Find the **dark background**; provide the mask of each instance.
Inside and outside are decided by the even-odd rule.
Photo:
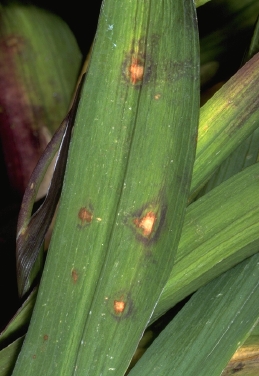
[[[76,38],[80,48],[83,54],[86,55],[89,49],[94,37],[96,31],[101,4],[101,0],[97,0],[89,2],[89,3],[77,0],[68,2],[64,2],[45,0],[35,0],[34,3],[59,15],[70,27]]]

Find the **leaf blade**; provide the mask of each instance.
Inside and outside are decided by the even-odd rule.
[[[259,308],[258,304],[259,294],[258,284],[259,268],[259,255],[257,254],[228,271],[197,291],[178,314],[153,343],[129,374],[130,376],[139,375],[163,375],[167,374],[182,375],[204,375],[219,376],[235,351],[247,337],[249,331],[257,323],[259,316]]]
[[[257,163],[241,172],[208,193],[187,208],[183,229],[176,256],[174,267],[153,314],[152,321],[159,317],[177,303],[209,281],[239,262],[257,252],[259,243],[258,230],[258,209],[257,205],[258,191],[258,176],[259,164]]]
[[[190,200],[194,198],[209,179],[217,168],[237,147],[244,140],[257,128],[258,109],[257,96],[257,81],[259,77],[259,52],[254,57],[247,62],[227,83],[221,87],[213,97],[201,108],[196,157],[193,172],[193,177],[191,187]]]
[[[173,252],[168,253],[167,248],[169,237],[176,245],[179,239],[186,204],[194,157],[199,108],[199,61],[197,27],[193,2],[156,2],[121,1],[115,8],[112,1],[106,1],[103,6],[95,44],[79,107],[70,150],[59,212],[37,301],[24,346],[13,374],[33,373],[44,368],[44,373],[53,375],[53,366],[61,375],[105,372],[115,368],[118,374],[124,374],[170,271],[173,261]],[[132,329],[127,348],[122,353],[121,342]],[[34,360],[25,357],[34,348],[38,355]],[[41,352],[42,338],[47,335],[49,339],[45,349]],[[63,299],[57,307],[55,301],[61,293]],[[183,106],[171,106],[173,100]]]

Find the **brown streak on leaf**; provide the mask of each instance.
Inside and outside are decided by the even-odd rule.
[[[78,271],[77,270],[73,268],[71,274],[73,281],[73,283],[76,283],[78,279]]]

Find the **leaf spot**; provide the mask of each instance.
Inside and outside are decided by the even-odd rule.
[[[133,57],[129,69],[130,79],[132,84],[134,85],[139,83],[142,81],[144,73],[144,65],[142,61],[140,59]]]
[[[114,293],[110,297],[106,296],[104,298],[104,303],[110,313],[115,320],[118,321],[124,320],[128,318],[133,314],[134,310],[134,306],[133,301],[131,297],[131,293],[123,289],[120,290]]]
[[[154,212],[150,211],[147,214],[141,218],[137,218],[133,220],[134,224],[139,228],[141,229],[142,233],[143,236],[148,237],[150,236],[153,230],[155,222],[157,218]]]
[[[73,278],[73,283],[76,283],[78,279],[78,271],[77,270],[73,268],[71,272],[72,280]]]
[[[92,212],[87,209],[86,207],[82,207],[79,211],[78,214],[78,218],[80,219],[82,227],[84,225],[90,224],[92,220],[93,216]]]
[[[126,306],[126,302],[122,301],[114,300],[114,310],[115,314],[119,314],[123,312],[124,311]]]

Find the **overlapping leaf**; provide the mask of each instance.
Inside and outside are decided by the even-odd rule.
[[[153,343],[129,374],[130,376],[143,375],[170,375],[183,376],[204,375],[219,376],[236,349],[246,338],[251,327],[256,324],[259,318],[259,305],[255,303],[259,302],[259,253],[238,265],[197,291],[180,312]]]

